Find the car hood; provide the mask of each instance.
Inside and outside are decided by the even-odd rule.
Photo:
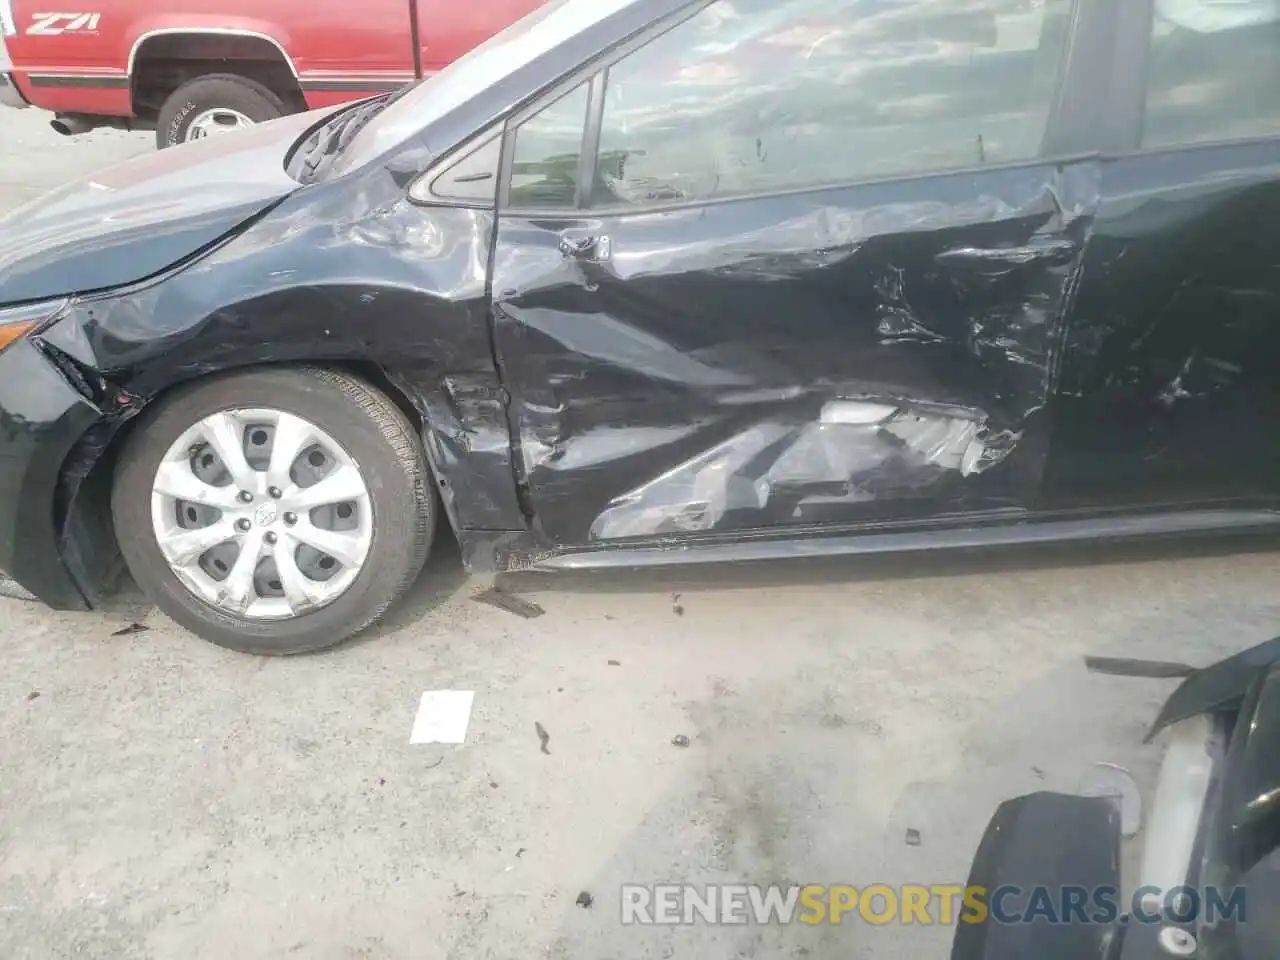
[[[147,154],[78,180],[20,207],[0,221],[0,305],[102,290],[142,280],[202,250],[301,187],[284,169],[286,151],[305,133],[336,110],[330,109],[286,117],[246,130]]]

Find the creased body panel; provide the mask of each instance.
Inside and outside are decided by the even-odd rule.
[[[506,419],[506,398],[494,365],[487,313],[486,272],[494,230],[493,215],[487,211],[420,207],[407,201],[399,184],[386,171],[374,170],[360,180],[314,186],[281,204],[271,215],[203,259],[164,279],[77,303],[42,339],[137,398],[139,408],[176,384],[243,367],[276,363],[355,364],[356,374],[379,372],[416,408],[427,427],[423,437],[446,506],[457,528],[512,530],[526,526],[517,502]]]
[[[929,516],[959,509],[1027,508],[1036,495],[1047,451],[1046,399],[1052,394],[1068,310],[1097,195],[1096,167],[1091,162],[1071,167],[1042,166],[863,186],[587,220],[501,218],[493,284],[498,355],[513,392],[512,419],[532,500],[544,534],[559,543]],[[607,237],[607,257],[585,261],[562,253],[562,240]]]

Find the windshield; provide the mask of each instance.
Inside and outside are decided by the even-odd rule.
[[[420,81],[359,131],[330,168],[333,175],[341,175],[381,156],[407,140],[435,120],[448,114],[497,81],[515,72],[572,36],[632,4],[638,0],[549,0],[545,4],[466,54],[438,74]]]

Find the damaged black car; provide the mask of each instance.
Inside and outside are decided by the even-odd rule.
[[[0,570],[52,607],[94,606],[122,560],[148,597],[179,623],[217,644],[258,653],[295,653],[334,644],[376,620],[417,577],[434,536],[452,527],[469,568],[486,571],[610,567],[1276,528],[1280,503],[1280,66],[1276,4],[1161,0],[554,0],[439,74],[392,96],[282,120],[135,160],[68,186],[0,222]]]

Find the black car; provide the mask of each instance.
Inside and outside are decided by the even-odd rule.
[[[440,74],[393,96],[283,120],[137,160],[74,184],[0,221],[0,569],[51,606],[94,605],[121,554],[139,585],[175,620],[214,642],[246,651],[289,654],[335,643],[375,620],[415,579],[443,516],[473,569],[496,571],[624,566],[1277,527],[1280,503],[1280,37],[1274,4],[1167,0],[554,0]]]

